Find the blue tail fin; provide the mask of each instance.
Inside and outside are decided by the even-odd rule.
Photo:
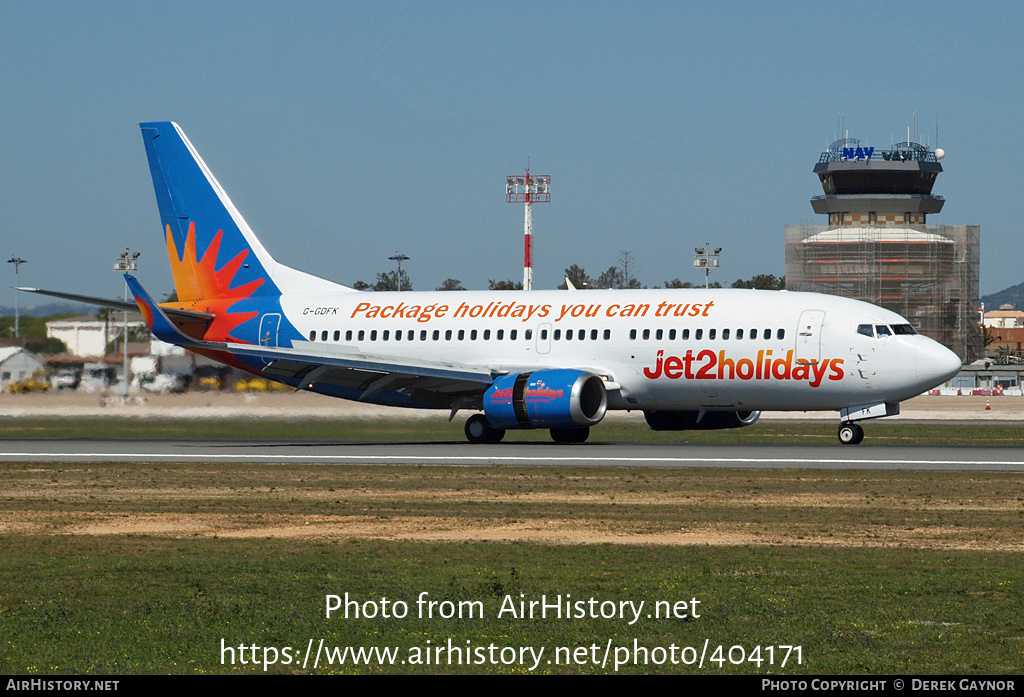
[[[148,158],[179,302],[183,304],[218,300],[223,301],[279,295],[284,292],[337,291],[345,288],[277,263],[264,248],[178,125],[172,122],[148,122],[140,124]]]

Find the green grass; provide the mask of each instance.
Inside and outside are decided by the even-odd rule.
[[[0,438],[57,438],[219,440],[290,440],[347,442],[414,441],[465,441],[462,419],[449,423],[441,419],[417,420],[383,420],[191,419],[143,419],[95,417],[91,418],[12,418],[0,423]],[[759,423],[747,428],[711,431],[653,432],[643,423],[609,422],[593,427],[589,442],[799,444],[836,443],[837,422],[803,422]],[[902,423],[871,421],[865,422],[866,444],[977,445],[1024,446],[1024,428],[1017,424],[941,422],[937,423]],[[508,431],[505,442],[539,441],[550,442],[548,430]]]
[[[546,648],[538,673],[611,673],[612,666],[546,664],[557,647],[629,647],[712,647],[757,647],[800,645],[802,663],[763,664],[626,665],[618,672],[718,674],[1017,674],[1024,659],[1024,496],[1022,475],[1006,473],[690,470],[669,469],[361,466],[33,464],[5,465],[0,477],[0,674],[254,673],[263,668],[221,661],[221,640],[228,646],[290,647],[301,658],[310,640],[331,647],[397,646],[402,659],[430,644]],[[575,600],[700,601],[698,618],[625,620],[496,617],[506,594],[515,601],[570,594]],[[330,665],[273,665],[272,673],[518,673],[523,665]],[[583,544],[548,544],[523,535],[515,542],[429,540],[430,532],[548,529],[578,532]],[[348,593],[360,602],[405,601],[411,609],[408,618],[325,618],[325,597]],[[593,539],[659,540],[681,532],[704,529],[709,537],[736,531],[758,541],[750,544],[593,543]],[[416,600],[423,591],[434,601],[480,601],[486,615],[480,618],[417,617]],[[145,533],[145,521],[179,522],[172,532]],[[423,539],[380,539],[411,531]],[[105,526],[105,533],[86,533],[87,525]],[[343,532],[355,522],[364,532]]]
[[[263,668],[221,663],[221,645],[293,647],[299,663],[310,639],[331,646],[395,646],[406,659],[413,647],[444,645],[450,637],[457,646],[545,647],[545,662],[558,647],[604,645],[660,647],[713,647],[801,645],[803,664],[769,665],[623,666],[619,672],[798,674],[1017,674],[1021,666],[1024,567],[1019,554],[882,549],[732,548],[592,545],[575,547],[531,544],[433,544],[363,540],[325,542],[277,540],[175,540],[142,537],[84,538],[5,538],[0,573],[7,579],[0,603],[0,669],[1,673],[253,673]],[[698,619],[642,619],[632,626],[621,620],[495,617],[506,593],[516,600],[571,594],[574,599],[700,601]],[[360,601],[405,600],[411,611],[405,619],[325,618],[325,596],[348,593]],[[394,667],[323,665],[312,671],[312,660],[305,673],[427,673],[526,672],[523,666],[398,665]],[[425,590],[434,601],[480,600],[486,616],[479,619],[416,618],[416,598]],[[538,673],[611,673],[611,666],[541,664]],[[269,672],[303,672],[300,665],[275,665]]]

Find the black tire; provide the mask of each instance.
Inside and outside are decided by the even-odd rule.
[[[582,443],[586,441],[589,436],[590,430],[589,426],[580,428],[554,428],[550,429],[550,433],[553,440],[557,443]]]
[[[852,423],[847,423],[840,426],[838,432],[838,437],[841,444],[848,445],[855,445],[861,443],[864,437],[864,431],[858,424]]]
[[[496,429],[490,426],[485,417],[481,414],[475,414],[466,421],[465,428],[465,434],[469,442],[475,444],[488,444],[501,442],[505,434],[505,429]]]

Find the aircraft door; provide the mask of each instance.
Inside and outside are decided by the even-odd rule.
[[[538,326],[536,333],[536,349],[538,354],[546,354],[550,352],[551,344],[551,337],[552,325],[546,323]]]
[[[270,313],[264,315],[261,320],[260,329],[260,345],[274,347],[278,347],[278,338],[281,315],[277,313]]]
[[[801,313],[797,329],[795,356],[797,361],[804,360],[816,363],[820,358],[821,329],[825,315],[825,311],[817,310],[807,310]]]

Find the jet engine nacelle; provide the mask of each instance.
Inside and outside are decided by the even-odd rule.
[[[748,426],[757,421],[761,413],[760,411],[707,411],[698,421],[699,411],[644,411],[645,418],[651,429],[657,431],[704,430],[716,430]]]
[[[553,369],[500,376],[483,395],[483,410],[489,424],[495,429],[564,428],[577,428],[594,426],[602,420],[607,410],[607,393],[602,378],[588,372],[566,369]]]

